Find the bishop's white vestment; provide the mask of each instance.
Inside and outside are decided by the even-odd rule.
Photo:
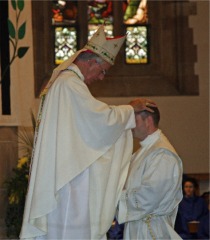
[[[21,233],[20,239],[106,239],[105,235],[111,224],[114,217],[115,210],[126,178],[133,147],[132,134],[130,129],[135,127],[135,120],[133,108],[129,105],[111,106],[95,99],[91,94],[84,82],[84,77],[77,66],[74,64],[69,65],[67,61],[68,68],[54,72],[54,79],[44,99],[41,104],[39,116],[40,121],[37,135],[35,139],[35,146],[33,154],[33,159]]]
[[[174,149],[167,139],[159,129],[139,143],[141,144],[141,148],[133,155],[126,184],[120,199],[117,212],[117,216],[119,223],[125,223],[124,235],[124,239],[173,239],[181,239],[174,230],[174,226],[178,205],[182,198],[182,163]]]

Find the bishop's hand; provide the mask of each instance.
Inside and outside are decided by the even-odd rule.
[[[158,106],[154,103],[156,102],[151,101],[150,99],[142,98],[137,98],[133,100],[129,103],[134,109],[135,114],[136,113],[138,112],[145,111],[145,110],[151,112],[155,112],[149,107],[156,107]]]

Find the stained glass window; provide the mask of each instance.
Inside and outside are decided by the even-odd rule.
[[[125,51],[126,59],[126,63],[131,64],[141,64],[148,63],[148,29],[147,22],[148,24],[147,7],[147,0],[128,0],[125,7],[125,4],[124,7],[124,18],[123,20],[126,27],[127,32],[126,41],[126,47]]]
[[[72,1],[60,0],[58,1],[52,1],[52,21],[53,25],[66,24],[74,24],[76,23],[78,11],[77,2],[76,0]]]
[[[83,13],[87,12],[87,38],[90,39],[93,34],[101,24],[105,24],[106,37],[114,37],[114,26],[123,25],[124,30],[127,32],[125,54],[126,57],[125,62],[128,64],[143,64],[148,63],[148,25],[147,4],[147,0],[124,0],[116,2],[107,0],[90,0],[86,1],[70,0],[72,1],[64,0],[56,1],[52,0],[52,22],[55,32],[55,63],[59,64],[74,54],[78,49],[78,38],[79,32],[78,27],[83,30],[86,26],[81,26],[77,19],[82,17],[79,9],[83,11]],[[119,7],[119,13],[121,10],[121,15],[115,16],[117,7]],[[86,37],[86,34],[82,36]]]
[[[147,27],[145,26],[130,26],[126,28],[128,33],[126,37],[126,50],[125,48],[126,56],[126,63],[132,64],[147,63],[148,63],[148,52],[147,33]]]
[[[77,30],[76,25],[78,10],[77,5],[77,1],[67,1],[62,0],[58,1],[51,1],[53,2],[52,7],[52,25],[54,26],[55,30],[55,64],[59,64],[61,63],[73,55],[77,50]]]
[[[105,31],[106,37],[108,37],[112,38],[113,36],[113,25],[105,25]],[[89,28],[88,35],[88,39],[92,38],[91,37],[98,28],[98,25],[95,25],[91,24],[87,27]]]
[[[99,0],[95,0],[93,1],[88,1],[88,13],[87,11],[88,19],[88,39],[90,39],[90,38],[98,27],[99,25],[104,24],[105,24],[105,29],[107,37],[113,37],[113,1]]]
[[[183,50],[184,46],[188,43],[193,46],[193,42],[191,38],[182,40],[183,29],[190,33],[190,29],[185,20],[188,15],[184,14],[192,7],[196,7],[190,3],[183,6],[182,1],[170,1],[170,4],[165,4],[165,1],[156,1],[148,0],[148,21],[134,24],[129,24],[125,21],[124,16],[127,8],[132,0],[113,0],[113,30],[114,36],[126,34],[126,31],[131,33],[127,35],[127,40],[123,45],[117,58],[116,59],[115,66],[106,77],[108,81],[104,82],[96,83],[96,85],[89,86],[92,94],[96,97],[127,97],[141,95],[159,95],[161,96],[171,94],[175,95],[186,94],[191,95],[198,94],[198,80],[196,76],[192,74],[186,76],[183,61],[182,55],[185,54],[184,61],[188,57]],[[32,16],[34,31],[34,48],[35,86],[36,96],[39,96],[42,87],[45,81],[49,80],[52,69],[55,67],[53,63],[54,54],[54,45],[55,41],[51,37],[55,35],[55,27],[74,27],[70,24],[61,25],[57,22],[49,28],[51,21],[49,14],[52,13],[52,0],[48,1],[31,1],[32,9]],[[77,34],[77,49],[83,48],[87,42],[88,34],[88,18],[87,16],[89,0],[77,0],[78,11],[75,26]],[[157,17],[160,11],[164,11],[170,18],[170,24],[163,25],[162,18]],[[179,50],[173,48],[176,39],[182,39]],[[160,52],[163,48],[167,50],[162,59],[154,52]],[[193,50],[191,56],[189,64],[193,65],[196,54]],[[143,33],[135,34],[139,31],[138,27],[146,27],[146,29],[142,28]],[[45,47],[40,52],[40,40]],[[167,46],[163,44],[165,38],[169,39]],[[158,89],[155,84],[164,85]],[[151,39],[155,40],[155,44],[150,43]],[[177,77],[177,65],[180,70]],[[75,0],[67,0],[75,4]],[[183,81],[178,81],[179,75]],[[192,85],[186,83],[194,81]],[[121,84],[121,88],[118,88],[119,84]],[[45,60],[48,55],[48,61]],[[123,77],[123,85],[122,82],[122,75]]]
[[[55,63],[58,64],[59,64],[66,60],[74,54],[77,50],[77,32],[75,28],[73,27],[55,27]]]
[[[128,25],[139,24],[147,23],[148,22],[147,9],[147,0],[127,0],[127,3],[125,8],[124,9],[124,24]]]

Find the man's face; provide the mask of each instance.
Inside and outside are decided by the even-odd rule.
[[[94,60],[92,60],[87,71],[85,78],[85,82],[88,86],[89,85],[96,81],[103,80],[107,71],[109,70],[111,66],[108,62],[98,63]]]
[[[134,137],[140,139],[138,140],[143,141],[148,135],[148,125],[147,118],[143,119],[140,113],[136,114],[135,113],[136,126],[132,131]]]

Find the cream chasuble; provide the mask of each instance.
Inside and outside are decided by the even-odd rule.
[[[70,219],[66,219],[66,223],[70,228],[75,229],[74,223],[81,227],[85,223],[87,227],[91,226],[87,232],[81,233],[81,237],[78,234],[77,239],[87,235],[86,239],[103,239],[113,220],[115,208],[125,181],[132,152],[132,135],[130,129],[135,127],[135,119],[133,109],[130,105],[114,106],[110,106],[95,99],[90,93],[85,83],[83,82],[84,78],[76,65],[72,64],[69,69],[62,71],[56,81],[52,80],[53,83],[47,93],[41,113],[41,119],[35,145],[30,181],[26,202],[23,223],[20,238],[25,239],[32,239],[37,237],[46,235],[48,231],[50,221],[48,221],[49,215],[58,214],[59,207],[62,207],[62,201],[69,200],[69,205],[65,203],[65,207],[75,206],[74,213],[78,209],[78,219]],[[68,229],[69,233],[63,233],[63,239],[75,239],[75,236],[67,236],[72,232]],[[78,208],[73,202],[78,200]],[[85,219],[79,219],[81,213]],[[80,189],[80,185],[84,188],[84,192]],[[74,214],[70,209],[69,207],[68,212]],[[58,225],[58,232],[62,231]],[[80,199],[84,197],[84,201]]]

